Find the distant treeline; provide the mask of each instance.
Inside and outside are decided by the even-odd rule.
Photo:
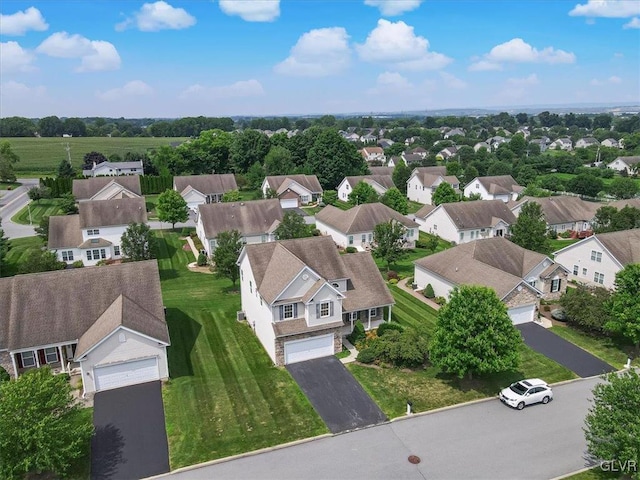
[[[173,176],[140,176],[141,192],[143,195],[158,194],[173,188]],[[72,188],[73,178],[57,177],[55,178],[49,177],[40,178],[40,185],[49,188],[51,193],[51,196],[55,198],[61,197],[63,194],[72,192]]]

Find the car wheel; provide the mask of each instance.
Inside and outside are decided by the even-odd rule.
[[[520,402],[517,406],[516,408],[519,410],[521,410],[525,407],[525,403],[524,402]]]
[[[551,399],[547,396],[546,396],[542,399],[542,403],[544,404],[548,404],[550,400]]]

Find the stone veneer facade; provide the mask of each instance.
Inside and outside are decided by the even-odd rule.
[[[312,337],[325,335],[331,333],[334,335],[334,353],[338,353],[342,351],[342,327],[338,327],[330,329],[305,333],[283,337],[276,338],[275,341],[276,365],[280,366],[284,365],[284,343],[290,341],[306,339]]]
[[[560,268],[549,278],[544,280],[539,288],[543,293],[543,300],[558,300],[565,291],[567,286],[568,280],[568,275],[566,271]],[[560,289],[556,292],[551,293],[551,288],[552,280],[557,276],[560,280]]]
[[[538,304],[538,297],[533,291],[526,287],[522,285],[522,290],[519,292],[517,287],[501,300],[506,304],[508,308],[519,307],[517,306],[528,305],[534,303]]]
[[[0,367],[3,367],[7,372],[10,376],[12,378],[14,378],[14,369],[13,364],[11,360],[11,357],[8,351],[3,351],[1,352],[0,353]]]

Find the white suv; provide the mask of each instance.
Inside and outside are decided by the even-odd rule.
[[[542,379],[526,379],[512,384],[500,392],[499,397],[502,402],[521,411],[527,405],[539,403],[547,404],[553,397],[553,393],[550,387]]]

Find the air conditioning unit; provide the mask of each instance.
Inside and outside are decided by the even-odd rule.
[[[237,311],[237,321],[240,322],[246,320],[246,316],[244,311]]]

